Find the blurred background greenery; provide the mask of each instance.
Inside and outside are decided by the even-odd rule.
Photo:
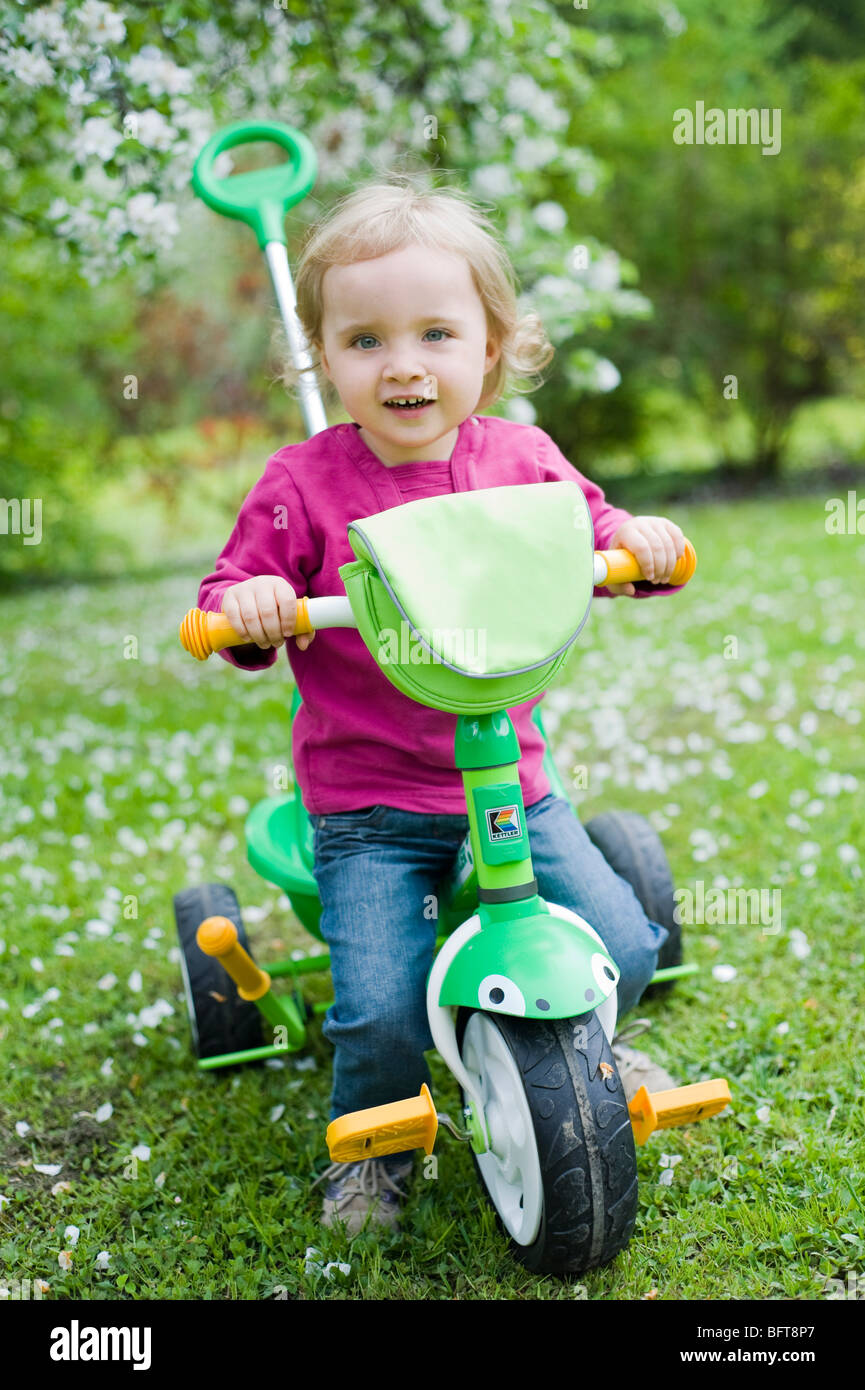
[[[408,0],[385,11],[359,0],[148,4],[61,0],[40,7],[11,0],[4,8],[0,86],[7,131],[0,154],[0,460],[2,498],[43,498],[41,543],[0,533],[0,586],[147,571],[199,557],[208,567],[226,539],[243,498],[275,448],[305,437],[300,411],[279,382],[272,290],[253,236],[197,205],[188,188],[191,164],[208,135],[226,121],[258,115],[300,126],[313,140],[321,166],[314,192],[287,219],[292,260],[309,221],[360,180],[394,169],[429,169],[435,181],[463,186],[489,208],[514,260],[525,305],[540,311],[557,351],[541,389],[500,403],[495,412],[538,424],[620,505],[650,511],[673,499],[808,487],[830,493],[855,484],[865,463],[863,239],[865,204],[862,89],[865,76],[865,14],[854,0],[676,0],[540,0],[531,6],[500,0]],[[677,144],[674,113],[697,105],[781,112],[781,148],[772,155],[758,145]]]

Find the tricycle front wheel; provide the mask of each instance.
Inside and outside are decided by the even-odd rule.
[[[463,1063],[480,1088],[491,1150],[475,1157],[480,1176],[518,1260],[534,1272],[562,1274],[582,1272],[609,1262],[630,1242],[637,1213],[637,1175],[635,1146],[628,1108],[608,1042],[596,1014],[549,1022],[461,1009],[456,1032]]]

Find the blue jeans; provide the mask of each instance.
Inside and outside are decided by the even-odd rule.
[[[314,832],[315,874],[322,902],[321,933],[330,947],[334,998],[322,1030],[335,1047],[331,1117],[417,1095],[423,1082],[431,1081],[424,1053],[433,1046],[426,1015],[426,982],[437,932],[433,897],[469,828],[466,815],[416,813],[379,805],[352,812],[310,816]],[[620,1016],[636,1005],[656,968],[658,952],[669,934],[665,927],[648,919],[629,884],[615,873],[591,841],[567,801],[550,794],[526,809],[531,851],[540,896],[581,914],[599,933],[621,972],[618,990]]]

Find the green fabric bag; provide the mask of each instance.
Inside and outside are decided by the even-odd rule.
[[[558,482],[489,488],[417,500],[350,523],[347,534],[357,559],[339,568],[363,641],[388,679],[406,695],[424,705],[458,714],[483,714],[518,704],[543,691],[566,661],[589,612],[594,584],[594,529],[585,495],[576,483]]]

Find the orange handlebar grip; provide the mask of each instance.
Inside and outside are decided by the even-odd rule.
[[[219,958],[226,971],[237,986],[240,997],[248,1001],[256,1001],[269,991],[271,983],[269,974],[258,967],[239,942],[237,930],[233,922],[224,917],[213,916],[200,923],[196,936],[199,947],[205,954]]]
[[[235,631],[224,614],[194,608],[189,611],[181,622],[179,630],[180,641],[184,648],[200,661],[206,660],[210,654],[231,646],[248,644],[248,639]],[[295,635],[312,633],[313,629],[309,616],[307,597],[297,598]]]
[[[206,660],[210,654],[229,646],[246,644],[248,639],[239,635],[233,628],[224,614],[204,611],[196,608],[190,610],[181,622],[179,631],[180,641],[184,648],[200,661]]]
[[[604,584],[621,584],[641,580],[645,578],[638,562],[632,553],[624,548],[599,552],[607,562],[608,574]],[[692,578],[697,566],[696,553],[690,541],[686,540],[684,553],[677,561],[674,571],[667,583],[671,585],[683,585]]]
[[[308,601],[306,597],[300,597],[296,601],[295,635],[313,633],[313,628],[309,618]]]

